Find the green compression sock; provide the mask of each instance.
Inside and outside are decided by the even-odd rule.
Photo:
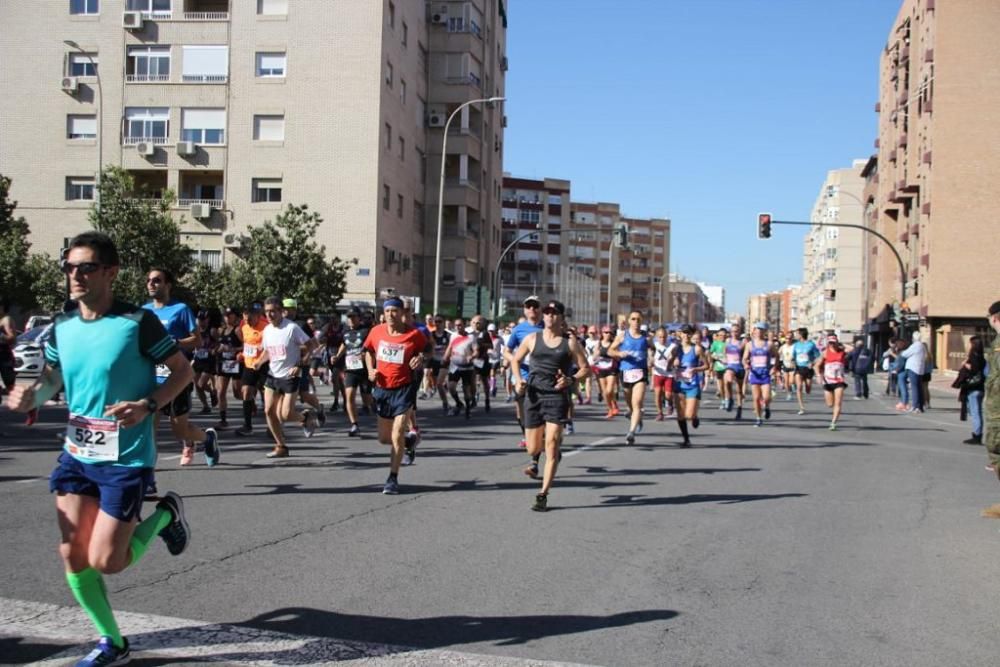
[[[134,565],[146,552],[150,544],[161,531],[170,523],[172,516],[168,510],[158,508],[137,526],[130,541],[131,555],[129,566]]]
[[[124,646],[124,642],[109,602],[107,596],[103,578],[99,572],[91,567],[77,573],[67,572],[66,577],[67,582],[77,601],[92,621],[100,636],[110,637],[114,644],[120,648]]]

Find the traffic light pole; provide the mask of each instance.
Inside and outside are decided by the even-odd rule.
[[[830,223],[803,222],[799,221],[784,221],[771,219],[770,223],[773,224],[818,227],[843,227],[859,229],[872,235],[880,239],[890,248],[898,262],[900,272],[901,284],[901,304],[906,302],[907,295],[906,290],[907,275],[904,263],[899,253],[893,244],[886,237],[875,231],[865,226],[852,224]]]
[[[497,260],[491,283],[491,287],[493,300],[493,306],[492,311],[494,320],[499,318],[499,277],[500,266],[507,253],[517,244],[522,240],[539,232],[535,231],[530,231],[522,234],[516,238],[502,251]]]

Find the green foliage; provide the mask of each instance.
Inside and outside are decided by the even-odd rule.
[[[28,240],[29,227],[24,217],[15,217],[17,202],[9,199],[11,179],[0,174],[0,298],[5,298],[24,307],[30,307],[30,286],[31,278],[26,269],[30,247]]]
[[[137,188],[133,176],[119,167],[111,166],[103,170],[99,191],[100,211],[96,206],[90,210],[89,218],[94,229],[108,234],[116,244],[121,260],[121,268],[115,284],[116,297],[132,303],[144,303],[148,298],[145,288],[145,276],[152,267],[168,268],[180,280],[192,266],[191,249],[180,241],[180,226],[169,214],[174,199],[172,191],[165,191],[161,199],[153,199],[144,187]]]
[[[61,272],[58,260],[54,259],[47,254],[33,254],[28,258],[27,271],[31,281],[30,292],[33,298],[34,305],[45,311],[50,313],[62,310],[66,297],[66,276]]]

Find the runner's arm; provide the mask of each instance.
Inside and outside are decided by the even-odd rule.
[[[196,329],[187,337],[176,341],[178,347],[183,350],[192,350],[200,346],[202,342],[201,332]]]
[[[6,403],[8,408],[16,412],[26,412],[43,405],[62,388],[63,382],[61,371],[57,368],[46,365],[39,379],[32,386],[18,385],[9,388]]]
[[[590,374],[590,368],[583,347],[574,339],[570,339],[570,350],[574,357],[579,370],[573,375],[577,382],[585,380]]]
[[[513,379],[516,386],[520,385],[522,381],[520,369],[520,365],[526,356],[532,352],[535,339],[537,334],[533,334],[528,335],[520,345],[514,354],[511,359],[511,364]]]
[[[152,399],[159,405],[169,405],[193,380],[193,371],[187,358],[179,350],[162,362],[172,371],[166,381],[147,397]],[[106,408],[104,415],[110,417],[116,417],[123,428],[127,428],[138,424],[150,414],[145,398],[137,401],[121,401]]]
[[[607,355],[616,359],[622,359],[627,358],[628,355],[619,351],[619,348],[624,339],[623,334],[616,334],[615,338],[608,350]]]

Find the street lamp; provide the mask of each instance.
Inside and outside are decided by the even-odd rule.
[[[95,75],[97,83],[97,143],[98,165],[95,181],[95,198],[97,209],[98,220],[101,220],[101,210],[100,189],[103,164],[102,148],[103,142],[103,123],[102,119],[103,97],[100,75],[98,67],[90,53],[86,52],[78,43],[72,40],[64,40],[64,44],[72,48],[85,56],[90,63]]]
[[[433,309],[435,316],[439,311],[439,301],[442,232],[443,227],[444,185],[447,143],[449,126],[456,114],[464,108],[473,104],[504,101],[506,97],[492,97],[471,100],[459,105],[449,116],[444,127],[442,145],[439,191],[435,263]]]

